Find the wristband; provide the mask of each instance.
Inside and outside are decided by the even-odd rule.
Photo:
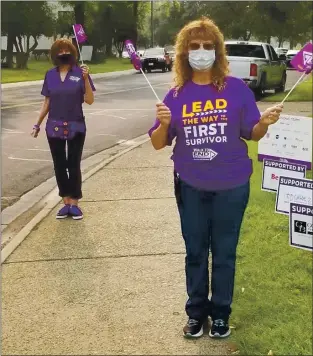
[[[34,128],[35,130],[40,131],[40,126],[36,124],[36,125],[33,126],[33,130]]]

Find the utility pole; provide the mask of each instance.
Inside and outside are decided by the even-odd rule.
[[[153,0],[151,2],[151,47],[155,46],[154,45],[154,34],[153,13],[154,7]]]

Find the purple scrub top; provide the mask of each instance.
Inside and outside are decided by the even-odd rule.
[[[43,96],[51,98],[49,107],[48,120],[50,120],[84,121],[84,116],[82,106],[84,102],[85,84],[81,68],[77,66],[73,66],[67,74],[63,82],[62,83],[58,68],[56,67],[50,70],[46,73],[41,93]],[[93,92],[96,90],[90,76],[89,79]]]

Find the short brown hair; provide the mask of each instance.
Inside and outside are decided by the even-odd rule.
[[[76,63],[78,56],[77,50],[76,48],[70,40],[65,38],[60,38],[62,39],[57,39],[52,45],[50,52],[51,59],[54,65],[58,65],[57,57],[61,50],[64,50],[69,51],[74,58]]]

